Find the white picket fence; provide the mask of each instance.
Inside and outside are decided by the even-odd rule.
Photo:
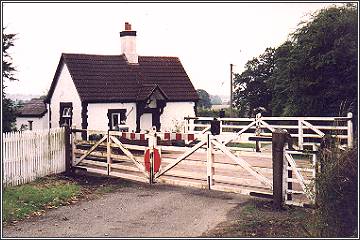
[[[32,181],[39,177],[41,177],[52,174],[60,173],[65,171],[65,149],[64,128],[56,128],[52,129],[49,129],[34,131],[12,132],[8,133],[3,133],[3,162],[2,160],[3,168],[3,182],[5,186],[14,186]]]

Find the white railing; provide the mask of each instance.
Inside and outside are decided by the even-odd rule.
[[[18,185],[32,181],[39,177],[41,177],[52,174],[60,173],[65,171],[65,149],[64,128],[56,128],[52,129],[33,131],[3,133],[3,142],[2,146],[3,152],[3,182],[5,186],[10,185]]]
[[[292,137],[296,138],[299,149],[303,149],[304,142],[311,143],[319,142],[320,139],[326,134],[332,135],[338,139],[342,146],[353,147],[353,132],[352,113],[348,113],[346,117],[265,117],[260,114],[253,118],[217,118],[220,122],[220,134],[224,136],[229,136],[227,142],[246,141],[249,136],[257,135],[270,137],[275,128],[285,129],[290,133]],[[184,117],[185,123],[185,132],[192,133],[201,133],[210,129],[210,122],[215,118],[211,117]]]

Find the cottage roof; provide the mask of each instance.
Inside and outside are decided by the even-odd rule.
[[[45,103],[43,98],[34,98],[24,103],[24,105],[19,109],[19,113],[18,116],[21,117],[42,117],[47,111]]]
[[[129,64],[124,55],[99,55],[77,54],[69,54],[63,53],[60,60],[56,73],[48,94],[46,101],[49,102],[55,88],[59,74],[60,74],[63,64],[67,65],[81,100],[87,102],[133,102],[143,100],[144,96],[149,96],[156,86],[169,101],[197,101],[198,97],[197,93],[183,67],[180,61],[177,57],[160,57],[138,56],[139,64]]]

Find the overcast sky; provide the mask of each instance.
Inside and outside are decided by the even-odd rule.
[[[59,61],[61,53],[108,54],[112,55],[121,54],[121,48],[119,32],[124,30],[124,22],[128,21],[137,32],[137,54],[145,56],[175,56],[179,57],[195,88],[202,88],[212,94],[229,95],[230,63],[235,65],[234,71],[241,72],[246,62],[250,59],[264,52],[267,47],[276,47],[285,41],[290,33],[295,30],[299,21],[307,19],[305,15],[333,4],[317,2],[318,3],[195,3],[105,3],[3,3],[3,26],[7,26],[6,33],[18,33],[17,39],[11,51],[15,65],[18,71],[16,77],[20,80],[13,83],[7,83],[6,93],[39,94],[45,94],[49,88]]]

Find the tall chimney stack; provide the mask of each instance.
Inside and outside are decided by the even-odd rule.
[[[122,54],[125,54],[126,57],[128,62],[131,64],[138,64],[138,56],[136,52],[136,31],[131,30],[131,24],[130,24],[127,22],[125,22],[125,30],[121,32],[120,31],[121,45]]]

